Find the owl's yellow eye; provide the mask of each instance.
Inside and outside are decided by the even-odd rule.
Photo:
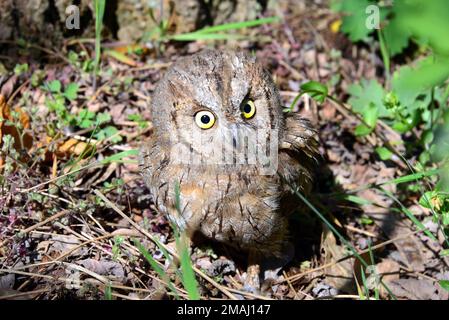
[[[195,114],[195,123],[202,129],[208,129],[212,127],[214,125],[215,121],[215,117],[213,113],[209,111],[207,111],[203,110],[205,111],[200,111]]]
[[[243,105],[241,111],[242,111],[242,115],[245,119],[249,119],[253,117],[254,116],[256,112],[256,108],[253,100],[247,100]]]

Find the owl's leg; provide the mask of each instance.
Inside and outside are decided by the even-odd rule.
[[[260,275],[260,264],[261,260],[260,253],[254,250],[250,250],[248,258],[248,266],[244,283],[243,289],[248,292],[257,293],[260,291],[261,286]]]

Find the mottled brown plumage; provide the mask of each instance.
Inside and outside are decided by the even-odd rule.
[[[239,249],[248,250],[252,258],[279,254],[286,237],[288,215],[297,205],[286,181],[296,186],[306,193],[310,190],[312,179],[310,172],[317,154],[317,142],[310,122],[295,113],[283,113],[278,91],[268,73],[249,55],[239,52],[206,50],[192,56],[179,59],[167,72],[157,85],[152,98],[151,109],[154,131],[149,141],[144,142],[141,155],[141,169],[156,206],[190,236],[198,232],[207,238],[216,240]],[[257,132],[265,140],[275,143],[278,160],[277,170],[268,175],[263,171],[260,163],[235,164],[210,163],[211,154],[234,149],[242,150],[244,144],[241,140],[243,136],[255,136]],[[202,129],[195,123],[198,111],[204,111],[216,119],[211,129]],[[247,104],[254,105],[256,113],[247,120],[242,112]],[[175,186],[179,182],[181,215],[175,208]]]

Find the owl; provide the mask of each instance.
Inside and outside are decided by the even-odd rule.
[[[264,258],[280,255],[288,236],[288,215],[298,207],[298,201],[291,193],[293,187],[305,194],[309,193],[312,185],[312,171],[318,155],[316,132],[309,121],[294,112],[284,113],[281,104],[279,92],[270,75],[252,56],[243,52],[208,50],[186,57],[181,58],[171,66],[156,86],[151,101],[151,113],[153,125],[153,133],[142,145],[140,157],[141,172],[153,198],[155,206],[191,238],[196,235],[228,245],[249,254],[248,269],[245,285],[258,289],[261,280],[260,263]]]

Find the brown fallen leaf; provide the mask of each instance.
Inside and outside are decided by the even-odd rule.
[[[389,283],[389,287],[393,294],[399,299],[422,300],[439,300],[438,289],[437,284],[430,280],[424,279],[397,279]]]
[[[357,194],[360,196],[376,204],[377,205],[362,205],[362,208],[367,215],[373,219],[375,224],[381,229],[388,239],[398,238],[415,230],[415,226],[409,221],[407,217],[401,216],[390,209],[394,204],[392,200],[374,190],[365,190]],[[419,238],[415,235],[410,235],[409,237],[395,241],[394,244],[400,254],[394,258],[399,262],[403,263],[408,268],[414,271],[421,272],[425,270],[425,261],[433,256],[432,252],[428,250]]]
[[[389,289],[390,283],[399,279],[400,264],[391,259],[385,259],[376,265],[375,271],[380,278]],[[388,298],[388,293],[385,287],[381,286],[380,287],[379,293],[382,298]]]
[[[71,256],[81,256],[87,253],[86,247],[76,248],[81,243],[79,239],[72,235],[55,235],[49,240],[39,242],[37,247],[37,251],[41,253],[45,253],[53,257],[55,257],[65,253],[69,251],[74,250],[71,254]],[[73,249],[78,248],[75,250]]]
[[[67,159],[74,155],[75,156],[85,155],[87,157],[92,151],[95,147],[93,143],[87,142],[82,141],[75,138],[70,138],[64,139],[60,141],[57,139],[47,136],[39,142],[32,148],[32,152],[39,149],[44,149],[44,161],[49,162],[55,162],[55,156],[58,158]],[[56,143],[56,151],[53,153],[48,150],[48,146],[53,143]]]
[[[78,264],[82,265],[87,269],[100,275],[109,276],[113,277],[120,282],[124,282],[126,279],[125,271],[123,267],[120,263],[106,259],[102,259],[98,260],[92,259],[87,259],[79,261]]]
[[[353,275],[353,265],[354,259],[351,258],[324,269],[326,283],[339,290],[351,294],[356,292],[355,282]],[[335,237],[331,231],[324,227],[323,236],[321,243],[321,248],[324,252],[325,265],[326,264],[333,262],[347,256],[347,252],[344,246],[338,245]]]
[[[5,83],[0,90],[0,147],[2,146],[3,138],[4,136],[9,135],[14,138],[14,147],[17,151],[22,149],[29,150],[32,145],[32,137],[28,133],[22,134],[19,130],[15,125],[8,124],[7,121],[14,123],[16,120],[14,118],[10,107],[7,103],[8,96],[11,92],[14,84],[11,81],[12,78]],[[28,129],[30,126],[30,119],[28,115],[24,110],[19,107],[15,107],[14,110],[19,116],[20,123],[24,129]],[[0,157],[0,171],[3,165],[4,159]]]
[[[66,156],[72,154],[78,156],[84,153],[89,153],[90,149],[91,151],[93,147],[93,145],[77,139],[73,138],[70,138],[66,140],[61,144],[60,144],[57,150],[59,156],[63,156],[62,155]]]

